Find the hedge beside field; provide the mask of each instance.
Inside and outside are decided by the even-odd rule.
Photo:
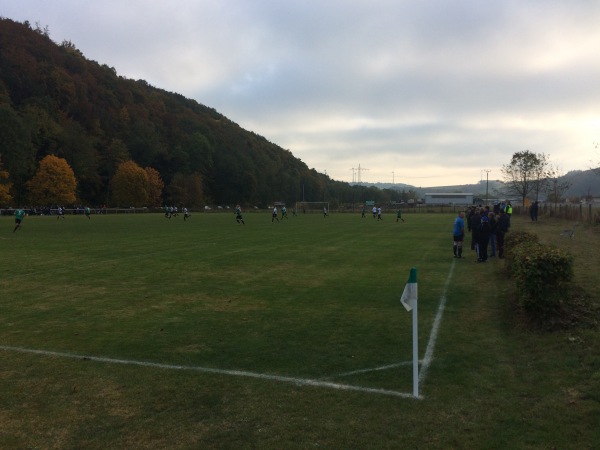
[[[570,284],[574,276],[572,255],[558,248],[539,243],[537,235],[528,232],[518,231],[508,233],[505,240],[506,254],[506,266],[510,275],[513,279],[517,288],[518,304],[530,315],[539,319],[554,315],[561,310],[561,303],[569,298]]]

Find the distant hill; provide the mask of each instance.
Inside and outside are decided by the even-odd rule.
[[[586,170],[584,171],[578,170],[569,172],[563,177],[572,185],[566,193],[567,197],[578,197],[582,198],[587,196],[600,197],[600,174],[593,170]]]
[[[485,198],[487,192],[488,198],[502,198],[507,196],[507,189],[503,182],[495,180],[484,180],[474,184],[469,184],[448,186],[418,187],[406,184],[376,183],[361,183],[366,186],[373,186],[382,189],[388,189],[400,191],[412,191],[416,193],[419,198],[424,198],[425,194],[434,192],[441,193],[472,193],[479,198]],[[584,198],[588,196],[596,197],[600,197],[600,174],[593,170],[579,170],[569,172],[560,178],[571,184],[570,188],[563,194],[567,198]]]
[[[40,160],[49,153],[66,159],[79,182],[77,195],[82,203],[111,205],[110,182],[118,163],[131,159],[142,167],[151,167],[157,170],[165,184],[163,196],[166,203],[177,202],[182,181],[201,178],[203,195],[194,201],[199,206],[207,203],[227,205],[241,204],[265,206],[274,201],[294,202],[299,200],[316,201],[327,199],[334,207],[337,202],[359,202],[369,198],[382,202],[388,199],[391,193],[335,181],[311,168],[288,151],[250,131],[245,130],[212,108],[174,93],[151,86],[144,80],[133,80],[118,76],[115,68],[89,60],[69,40],[56,45],[50,38],[48,30],[0,17],[0,157],[13,185],[12,194],[16,204],[27,203],[26,182],[31,179]]]

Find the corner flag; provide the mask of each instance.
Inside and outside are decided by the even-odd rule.
[[[416,303],[418,295],[417,282],[417,269],[413,267],[410,271],[410,275],[400,300],[403,305],[407,311],[411,311],[415,301]]]
[[[412,332],[413,354],[413,395],[415,398],[419,398],[418,390],[419,378],[418,340],[418,306],[417,299],[418,295],[417,291],[417,269],[413,267],[410,270],[410,275],[400,300],[407,311],[412,311]]]

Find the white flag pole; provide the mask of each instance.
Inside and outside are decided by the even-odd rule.
[[[412,329],[413,351],[413,396],[418,399],[419,396],[419,369],[418,346],[418,325],[417,300],[416,298],[412,300]]]
[[[410,275],[400,300],[407,311],[412,311],[412,330],[413,352],[413,394],[416,399],[419,396],[418,391],[419,369],[418,346],[418,305],[417,307],[418,297],[417,269],[413,267],[410,271]]]

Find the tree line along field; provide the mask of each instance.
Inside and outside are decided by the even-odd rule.
[[[506,301],[507,287],[498,281],[499,260],[479,266],[467,255],[466,261],[454,261],[451,255],[452,214],[412,214],[401,224],[389,213],[382,223],[359,214],[298,216],[273,224],[269,214],[248,214],[245,225],[236,224],[233,212],[166,219],[161,214],[78,216],[25,218],[22,230],[12,234],[14,219],[2,217],[0,348],[0,447],[87,448],[305,448],[311,446],[334,448],[396,448],[400,446],[438,448],[588,448],[599,436],[595,427],[600,397],[593,373],[592,330],[560,337],[526,333],[514,327]],[[428,343],[442,295],[447,301],[430,371],[421,388],[422,400],[282,381],[275,378],[318,380],[376,390],[410,393],[411,389],[411,319],[398,300],[412,266],[419,269],[419,322],[421,358]],[[235,375],[234,371],[268,376],[264,378]]]

